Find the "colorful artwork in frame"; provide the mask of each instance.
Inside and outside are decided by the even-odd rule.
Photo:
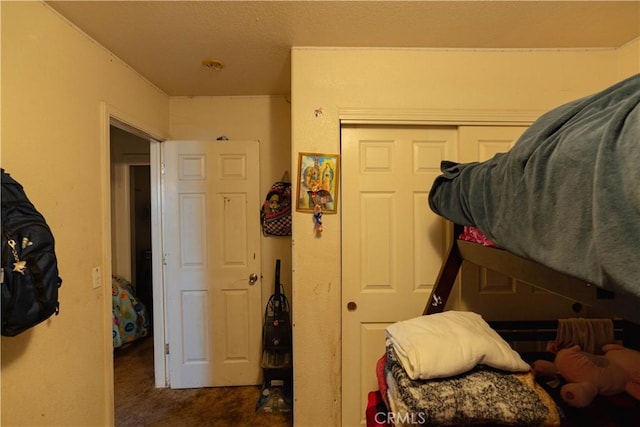
[[[298,186],[296,208],[297,211],[306,212],[314,212],[314,208],[319,206],[324,214],[335,214],[337,211],[339,180],[339,155],[312,153],[299,153],[298,166]]]

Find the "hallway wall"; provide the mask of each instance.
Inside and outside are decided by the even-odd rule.
[[[0,2],[1,22],[1,108],[2,112],[1,147],[2,166],[23,184],[28,196],[45,217],[54,234],[62,285],[60,289],[60,314],[16,337],[1,339],[1,424],[8,426],[104,426],[113,424],[113,373],[111,326],[111,288],[109,284],[111,237],[107,231],[110,218],[108,180],[109,159],[107,111],[112,111],[135,120],[160,135],[168,131],[169,103],[166,95],[50,9],[44,2]],[[92,268],[101,267],[103,286],[94,289],[92,282]]]

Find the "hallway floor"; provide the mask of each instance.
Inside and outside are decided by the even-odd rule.
[[[228,426],[257,427],[291,427],[292,423],[292,413],[256,413],[255,408],[260,392],[261,386],[207,388],[176,390],[165,388],[155,388],[153,369],[153,339],[149,337],[133,343],[126,347],[115,351],[114,356],[115,420],[115,427],[167,426],[194,427],[209,426],[224,427]]]

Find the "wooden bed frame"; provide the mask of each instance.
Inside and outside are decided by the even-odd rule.
[[[442,312],[448,299],[463,261],[467,261],[527,283],[534,286],[606,312],[613,316],[618,316],[627,321],[640,325],[640,300],[627,295],[621,295],[605,290],[576,278],[559,272],[533,261],[520,257],[505,250],[457,239],[463,230],[463,226],[454,224],[453,243],[447,258],[442,266],[435,285],[426,304],[423,314],[432,314]]]

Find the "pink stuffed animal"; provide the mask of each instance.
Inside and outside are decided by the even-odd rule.
[[[568,382],[562,387],[560,392],[563,399],[568,405],[579,408],[588,406],[597,395],[615,395],[625,391],[635,398],[640,400],[640,352],[626,348],[616,344],[608,344],[603,347],[604,357],[581,351],[578,345],[562,349],[557,352],[554,362],[539,360],[532,363],[532,368],[535,375],[544,376],[560,375]]]
[[[622,367],[629,377],[625,386],[625,391],[635,399],[640,400],[640,351],[629,349],[617,344],[606,344],[602,348],[606,358]]]

